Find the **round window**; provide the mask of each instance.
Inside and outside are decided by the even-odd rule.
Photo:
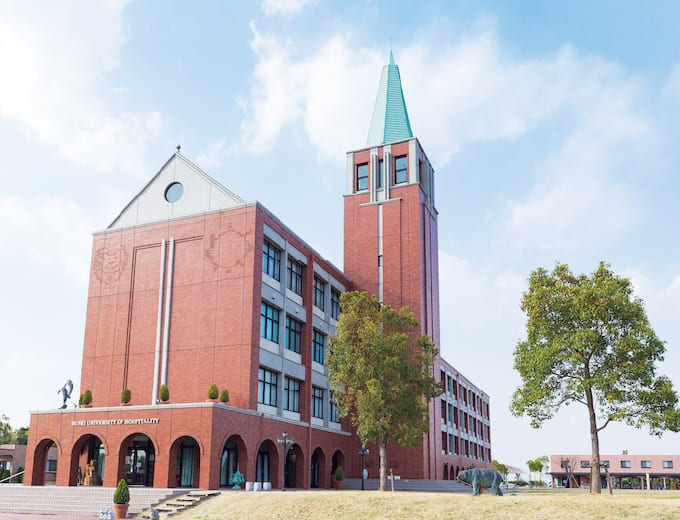
[[[166,188],[165,193],[165,198],[167,202],[173,203],[179,200],[183,194],[183,185],[178,182],[173,182]]]

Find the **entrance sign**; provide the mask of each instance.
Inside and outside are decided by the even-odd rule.
[[[159,424],[159,418],[127,418],[125,419],[116,419],[94,420],[82,420],[72,421],[72,426],[98,426],[121,425],[153,424]]]

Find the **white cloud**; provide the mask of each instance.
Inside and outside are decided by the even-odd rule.
[[[626,176],[639,158],[649,155],[655,139],[654,126],[637,106],[640,100],[640,86],[616,65],[597,58],[579,55],[569,45],[539,59],[519,60],[506,55],[492,30],[484,27],[456,42],[416,41],[396,52],[413,130],[425,145],[431,160],[441,169],[463,145],[477,141],[517,140],[533,132],[548,132],[557,135],[534,153],[535,186],[513,200],[506,200],[502,208],[491,212],[502,232],[501,242],[520,248],[527,247],[559,253],[621,237],[639,216],[635,198],[627,187]],[[257,60],[249,97],[238,101],[244,110],[241,144],[254,153],[266,153],[285,135],[302,133],[315,148],[319,159],[341,163],[345,151],[360,147],[369,125],[379,74],[386,60],[385,53],[355,44],[350,35],[336,33],[316,48],[300,50],[290,41],[282,42],[276,35],[260,33],[253,23],[251,46]]]
[[[141,113],[126,111],[114,105],[126,105],[120,89],[111,83],[106,75],[119,67],[119,52],[126,41],[121,16],[127,1],[102,2],[66,2],[54,3],[36,2],[4,3],[0,5],[0,70],[4,71],[0,86],[0,117],[14,121],[28,137],[47,147],[55,150],[63,157],[77,165],[105,171],[113,169],[143,173],[142,154],[150,139],[158,133],[162,118],[158,112]]]
[[[298,13],[301,12],[304,7],[311,4],[316,3],[317,0],[264,0],[262,3],[262,9],[266,16],[271,16],[280,15],[285,18],[289,18]]]
[[[12,245],[4,249],[3,262],[10,260],[19,261],[24,265],[28,262],[63,274],[82,286],[86,285],[88,280],[91,242],[91,230],[95,227],[74,203],[65,199],[41,197],[26,201],[15,197],[0,197],[0,242]]]
[[[207,144],[197,155],[196,162],[201,168],[206,169],[216,168],[217,166],[221,165],[225,152],[225,141],[222,139],[218,139]]]

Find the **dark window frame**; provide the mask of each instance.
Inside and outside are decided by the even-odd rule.
[[[278,374],[268,369],[260,367],[258,375],[258,403],[270,406],[277,406],[277,386]]]
[[[281,250],[270,241],[265,238],[263,242],[263,255],[262,272],[268,275],[278,281],[280,281],[280,270]]]
[[[312,417],[316,418],[323,419],[323,409],[324,391],[321,387],[312,386]]]
[[[369,168],[368,163],[361,163],[356,165],[355,173],[356,181],[356,191],[363,191],[368,190],[369,186]]]
[[[331,286],[331,317],[336,320],[340,319],[339,318],[340,312],[340,291]]]
[[[325,361],[325,357],[326,335],[314,328],[313,333],[313,339],[312,343],[313,349],[313,361],[323,365]]]
[[[297,261],[289,256],[287,262],[287,288],[294,292],[296,294],[300,296],[302,295],[302,278],[303,264]]]
[[[403,184],[408,182],[408,155],[403,155],[401,156],[397,156],[394,160],[395,164],[394,175],[394,184]]]
[[[287,315],[286,318],[286,329],[285,348],[294,352],[300,354],[301,350],[302,322]]]
[[[325,311],[325,294],[327,282],[315,274],[314,281],[314,306],[315,306],[322,311]]]
[[[285,377],[284,386],[284,399],[283,406],[285,410],[300,413],[300,381],[296,379],[288,377]]]
[[[260,333],[260,337],[278,344],[279,342],[279,326],[280,310],[263,301],[261,303],[261,314]]]

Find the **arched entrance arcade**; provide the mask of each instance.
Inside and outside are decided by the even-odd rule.
[[[281,471],[279,464],[279,459],[277,447],[272,441],[267,439],[261,443],[258,449],[256,457],[256,477],[255,482],[263,483],[270,482],[273,489],[280,487]]]
[[[123,440],[120,447],[117,481],[124,478],[129,485],[136,486],[154,487],[154,479],[156,455],[156,449],[151,439],[146,435],[139,433],[135,433],[130,435]]]
[[[304,488],[304,476],[305,468],[303,451],[299,445],[296,443],[290,446],[286,454],[284,470],[285,488]]]
[[[187,436],[183,436],[176,439],[171,446],[169,455],[170,467],[168,487],[177,487],[198,488],[200,480],[200,466],[201,450],[198,443],[193,437]]]
[[[242,438],[238,435],[231,435],[226,441],[223,447],[220,464],[220,487],[233,487],[234,483],[232,478],[238,469],[242,475],[246,469],[245,465],[248,459],[246,447]]]
[[[78,439],[74,444],[71,454],[68,482],[70,486],[82,485],[89,486],[102,486],[104,477],[105,459],[108,451],[105,445],[97,435],[91,434],[85,434]]]
[[[310,488],[328,488],[330,484],[326,471],[326,458],[323,450],[319,447],[317,447],[312,454],[310,465]]]
[[[57,467],[59,456],[62,451],[59,445],[53,439],[45,438],[40,441],[36,446],[34,452],[32,470],[30,477],[30,485],[35,486],[42,486],[46,484],[54,484],[56,480]],[[51,450],[52,458],[47,458],[51,448],[55,448]]]

